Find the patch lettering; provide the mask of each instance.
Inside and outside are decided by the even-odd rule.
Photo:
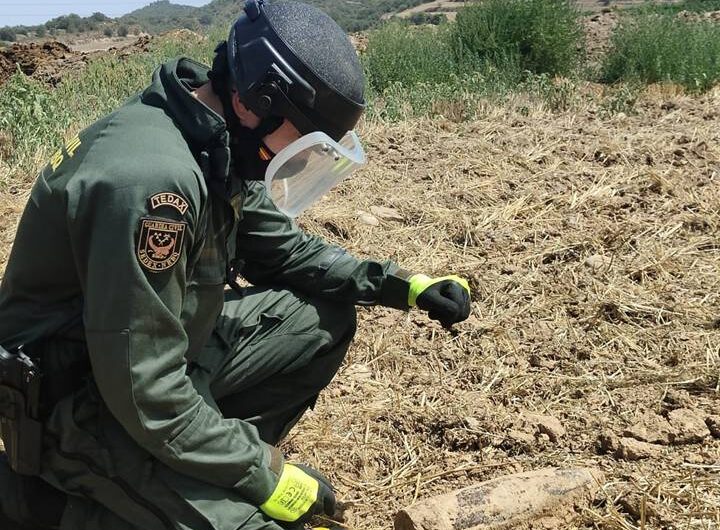
[[[156,273],[169,269],[175,265],[181,256],[186,224],[182,222],[175,222],[158,219],[142,218],[137,247],[137,256],[140,263],[146,270]]]
[[[63,148],[58,149],[51,157],[49,162],[53,172],[55,172],[65,159],[65,156],[72,158],[77,150],[82,144],[79,135],[75,135]]]
[[[188,202],[182,197],[174,193],[168,192],[163,192],[152,196],[150,199],[151,209],[154,210],[162,206],[168,206],[178,211],[181,215],[185,214],[189,207]]]

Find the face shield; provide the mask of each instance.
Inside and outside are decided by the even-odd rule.
[[[365,153],[356,134],[351,130],[337,142],[322,132],[313,132],[298,139],[277,153],[270,163],[266,172],[265,183],[268,194],[281,212],[293,218],[298,216],[349,175],[366,163]]]

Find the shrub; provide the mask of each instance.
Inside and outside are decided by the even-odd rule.
[[[6,28],[0,28],[0,41],[4,41],[13,42],[16,40],[16,32],[13,30],[9,28],[5,27]]]
[[[696,22],[681,20],[676,17],[647,14],[626,18],[613,35],[612,46],[602,65],[602,77],[605,82],[628,81],[640,81],[645,83],[672,82],[685,86],[690,91],[703,91],[709,89],[720,80],[720,26],[710,22]]]
[[[368,79],[373,89],[381,91],[396,83],[411,86],[418,83],[434,83],[446,81],[456,70],[448,40],[448,31],[445,26],[433,27],[416,27],[397,22],[392,22],[373,32],[369,36],[368,45],[363,58]]]
[[[516,69],[540,74],[567,75],[575,69],[581,58],[583,31],[579,17],[579,13],[570,0],[486,0],[464,7],[458,13],[451,40],[454,55],[458,64],[469,64],[479,70],[490,66],[503,70]]]
[[[652,4],[642,5],[637,8],[632,8],[640,11],[670,14],[674,14],[683,11],[688,11],[697,13],[720,10],[720,0],[683,0],[671,3]]]
[[[125,25],[120,25],[117,30],[117,35],[121,37],[127,37],[129,33],[129,28]]]

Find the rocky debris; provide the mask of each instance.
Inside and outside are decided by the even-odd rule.
[[[585,259],[585,265],[595,270],[605,269],[609,268],[612,262],[612,258],[603,255],[595,254]]]
[[[685,444],[700,443],[711,435],[705,420],[705,415],[697,410],[684,408],[671,411],[668,415],[668,422],[676,429],[677,434],[673,443],[678,444]]]
[[[628,494],[624,495],[617,500],[617,504],[629,515],[636,521],[646,520],[650,517],[653,517],[658,513],[651,499],[636,492],[629,492]]]
[[[505,476],[421,501],[400,511],[395,518],[395,530],[497,530],[510,528],[521,530],[544,528],[566,528],[575,517],[577,509],[592,502],[604,481],[602,473],[594,469],[542,469],[535,471]]]
[[[720,22],[720,11],[714,11],[698,12],[683,10],[676,14],[677,18],[690,22],[701,22],[705,21],[714,22]]]
[[[381,206],[372,206],[369,211],[375,216],[380,219],[387,220],[392,220],[403,221],[404,217],[395,209]]]
[[[600,453],[612,454],[616,458],[621,460],[634,461],[643,459],[656,457],[660,455],[662,451],[661,446],[641,441],[628,437],[619,437],[613,433],[608,431],[600,435],[599,440]]]
[[[118,58],[123,59],[138,53],[148,52],[152,41],[154,37],[144,34],[139,36],[135,42],[129,45],[118,48],[112,48],[107,51],[114,52]],[[177,40],[191,40],[199,38],[203,39],[190,30],[179,30],[175,32]],[[191,35],[184,34],[186,32]]]
[[[712,436],[716,438],[720,438],[720,415],[710,415],[706,420],[706,424]]]
[[[367,212],[361,211],[357,212],[359,222],[366,225],[371,226],[379,226],[380,222],[378,218],[371,214]]]
[[[523,417],[528,425],[535,429],[536,433],[539,435],[545,434],[554,444],[567,433],[559,419],[552,416],[530,413],[524,413]]]
[[[516,429],[510,429],[507,433],[507,437],[514,442],[522,446],[532,446],[536,443],[536,439],[534,435],[524,431]]]
[[[586,51],[590,61],[598,61],[602,55],[608,51],[610,47],[611,37],[613,30],[617,26],[619,18],[617,13],[613,12],[602,12],[586,18],[583,23],[586,37]]]
[[[0,51],[0,86],[14,73],[15,69],[15,64],[12,62]]]
[[[359,54],[364,53],[368,46],[369,40],[367,34],[363,33],[353,33],[349,35],[350,41],[356,50]]]
[[[686,408],[691,405],[692,405],[693,401],[690,395],[686,390],[679,389],[668,389],[663,399],[663,406],[668,409]]]
[[[654,444],[669,445],[673,443],[678,435],[677,429],[670,424],[667,419],[657,414],[650,412],[646,412],[637,423],[626,429],[622,433],[623,436],[633,438],[639,441]]]

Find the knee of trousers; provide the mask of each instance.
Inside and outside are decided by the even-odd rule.
[[[355,335],[357,328],[357,312],[355,306],[350,303],[322,300],[313,300],[313,304],[316,307],[319,319],[319,327],[330,335],[331,339],[328,349],[334,349],[342,346],[343,353]]]

